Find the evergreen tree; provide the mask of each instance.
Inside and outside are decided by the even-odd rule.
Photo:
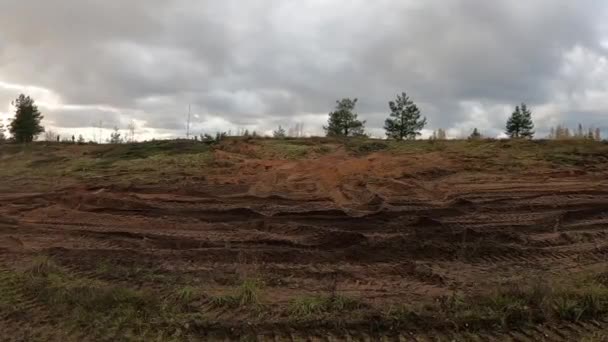
[[[469,135],[469,139],[474,140],[478,140],[482,138],[482,136],[478,130],[479,129],[475,128],[474,129],[470,136]]]
[[[279,138],[279,139],[287,137],[286,136],[286,134],[285,129],[281,128],[283,127],[279,125],[278,129],[274,131],[273,132],[273,137],[275,138]]]
[[[391,111],[390,117],[386,119],[384,128],[386,132],[387,137],[398,140],[409,139],[413,140],[417,136],[422,134],[419,131],[423,129],[427,122],[427,118],[421,118],[421,111],[411,99],[404,92],[400,95],[398,95],[396,101],[389,101],[389,107]]]
[[[521,106],[517,106],[511,116],[508,120],[506,126],[506,133],[512,138],[526,138],[531,139],[534,134],[534,125],[532,119],[532,113],[523,102]]]
[[[334,112],[329,113],[328,126],[324,126],[323,128],[326,132],[326,136],[340,136],[344,137],[351,136],[361,136],[365,135],[364,130],[365,121],[360,121],[357,119],[357,115],[354,111],[358,99],[352,99],[346,98],[338,101]]]
[[[594,139],[597,141],[601,141],[601,132],[600,128],[596,128],[595,131],[594,135]]]
[[[27,143],[31,142],[40,134],[44,132],[44,127],[40,125],[43,115],[39,111],[33,99],[28,96],[21,94],[16,100],[11,103],[16,107],[15,118],[10,122],[9,129],[16,142],[21,143]]]
[[[79,135],[78,138],[77,143],[80,145],[85,144],[85,140],[83,136],[81,135]]]

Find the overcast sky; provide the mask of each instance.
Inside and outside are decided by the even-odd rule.
[[[287,128],[302,121],[308,134],[322,134],[322,126],[338,98],[359,97],[358,112],[372,134],[383,137],[382,124],[388,113],[387,102],[404,90],[417,102],[429,120],[428,129],[445,128],[450,136],[467,135],[475,126],[488,136],[499,136],[514,105],[525,100],[533,110],[538,132],[546,132],[550,126],[563,123],[573,126],[578,123],[602,128],[608,135],[608,30],[606,18],[608,2],[601,0],[285,0],[104,0],[0,0],[0,116],[6,120],[14,114],[9,102],[23,91],[36,99],[45,117],[44,125],[63,134],[81,133],[91,139],[93,122],[103,121],[103,126],[125,128],[132,119],[137,123],[139,138],[184,136],[188,105],[192,104],[192,132],[197,133],[244,128],[268,133],[280,124]]]

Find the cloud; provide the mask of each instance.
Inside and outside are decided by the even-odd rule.
[[[50,125],[60,130],[89,127],[100,119],[110,125],[124,126],[131,120],[138,120],[148,135],[184,135],[188,105],[196,115],[192,127],[199,132],[243,128],[269,132],[278,125],[288,126],[304,121],[308,133],[321,134],[324,118],[340,97],[359,97],[358,111],[374,135],[381,136],[388,101],[404,90],[418,103],[429,120],[429,129],[446,128],[451,135],[465,135],[475,126],[494,136],[502,132],[505,119],[515,104],[526,100],[535,111],[540,131],[556,123],[574,121],[572,112],[599,127],[608,127],[606,42],[608,38],[604,20],[607,5],[600,1],[532,0],[527,2],[466,0],[441,1],[379,0],[372,3],[363,0],[239,1],[145,0],[121,1],[65,0],[28,2],[5,0],[0,17],[0,112],[7,116],[6,106],[22,90],[37,99]]]

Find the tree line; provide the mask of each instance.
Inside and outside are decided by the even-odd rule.
[[[22,94],[11,103],[15,108],[15,117],[9,122],[8,129],[14,142],[21,143],[29,143],[35,140],[43,132],[47,141],[61,141],[81,144],[85,142],[81,134],[77,140],[74,135],[69,139],[60,140],[60,136],[51,131],[46,132],[41,122],[44,117],[31,97]],[[402,140],[415,140],[427,124],[427,118],[422,116],[421,110],[404,91],[393,101],[388,102],[389,113],[383,125],[387,139]],[[355,110],[358,99],[345,98],[337,101],[334,110],[329,113],[327,125],[322,127],[327,137],[367,137],[365,130],[366,120],[360,120]],[[535,134],[532,112],[525,103],[517,106],[505,124],[505,132],[511,139],[532,139]],[[549,139],[568,139],[572,138],[602,140],[599,128],[584,130],[580,123],[578,129],[572,133],[568,128],[560,125],[551,128]],[[116,126],[106,142],[114,144],[135,141],[135,123],[131,122],[128,127],[128,134],[122,135]],[[281,125],[273,133],[274,138],[282,138],[289,136],[303,137],[303,124],[297,124],[295,128],[290,128],[288,133]],[[200,141],[217,141],[231,134],[224,132],[212,136],[207,134],[200,136]],[[442,140],[447,139],[446,131],[441,128],[432,133],[430,140]],[[468,139],[483,139],[482,133],[475,127]],[[0,121],[0,142],[7,140],[6,131],[8,131]],[[258,133],[245,130],[239,135],[256,137]]]
[[[384,124],[385,133],[388,139],[401,140],[414,140],[421,135],[422,129],[427,125],[427,119],[421,115],[421,110],[407,94],[404,92],[393,101],[388,102],[390,113]],[[323,127],[327,135],[332,137],[367,136],[365,132],[365,121],[359,120],[355,109],[358,99],[346,98],[338,101],[335,110],[329,113],[328,125]],[[506,123],[505,133],[511,138],[517,139],[521,138],[532,139],[535,133],[531,110],[529,110],[526,104],[522,103],[516,107]],[[447,135],[444,129],[438,129],[431,134],[430,140],[445,140]],[[476,127],[468,138],[473,139],[481,139],[482,135]]]

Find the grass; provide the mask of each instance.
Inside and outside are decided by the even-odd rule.
[[[398,155],[416,155],[435,154],[434,158],[440,157],[463,166],[463,171],[504,172],[519,172],[535,168],[594,171],[604,169],[608,161],[608,143],[582,140],[550,141],[543,140],[525,141],[501,140],[397,141],[359,138],[341,139],[331,138],[247,139],[234,137],[226,139],[215,145],[198,142],[181,140],[112,145],[83,145],[47,143],[43,142],[27,145],[6,144],[0,145],[0,177],[16,183],[21,187],[37,187],[33,191],[76,184],[83,181],[99,182],[104,181],[119,185],[173,184],[177,182],[202,179],[222,168],[238,168],[238,162],[214,160],[214,150],[228,152],[245,160],[251,158],[298,160],[316,157],[338,151],[346,151],[354,157],[361,157],[377,152]]]
[[[404,307],[392,308],[385,314],[388,318],[393,320],[396,325],[408,326],[417,325],[431,326],[435,328],[439,327],[473,331],[487,329],[510,330],[543,323],[564,321],[569,322],[577,322],[604,318],[608,316],[608,287],[588,279],[578,283],[567,285],[563,284],[551,285],[538,282],[528,286],[514,285],[505,287],[483,296],[464,297],[456,294],[448,297],[441,298],[437,304],[418,308]]]
[[[324,315],[335,315],[339,314],[344,315],[348,315],[351,311],[360,309],[364,307],[362,303],[354,299],[338,295],[327,295],[325,296],[307,296],[294,299],[290,302],[288,311],[290,316],[297,318],[309,318]]]
[[[337,323],[351,320],[366,319],[387,327],[418,330],[430,329],[468,331],[507,331],[545,323],[576,322],[602,319],[608,317],[608,287],[592,276],[551,285],[537,280],[528,285],[504,286],[484,295],[464,296],[457,293],[423,306],[398,306],[385,311],[381,308],[367,305],[354,298],[334,294],[296,297],[285,307],[267,307],[262,304],[263,283],[255,278],[244,279],[231,295],[211,297],[212,304],[219,308],[234,309],[245,308],[253,313],[261,314],[275,308],[285,314],[287,324],[302,321],[318,320]],[[176,288],[164,297],[153,291],[133,289],[97,280],[74,276],[48,257],[42,256],[35,259],[20,271],[2,273],[0,287],[0,308],[12,317],[27,319],[27,307],[19,305],[23,298],[34,298],[46,307],[57,321],[67,328],[85,332],[98,339],[129,335],[135,340],[144,340],[157,336],[164,336],[163,340],[178,336],[178,340],[204,326],[197,304],[205,295],[197,286],[185,286]],[[16,291],[10,289],[21,289],[26,296],[21,298]]]
[[[214,306],[219,307],[237,308],[240,307],[259,307],[262,305],[261,300],[261,291],[263,284],[259,279],[245,279],[236,290],[234,294],[222,296],[212,297],[211,302]]]
[[[129,340],[142,340],[166,334],[179,335],[183,331],[182,327],[193,315],[188,306],[196,299],[197,293],[193,288],[180,288],[167,298],[163,298],[152,292],[127,288],[96,280],[76,277],[67,272],[47,257],[38,257],[26,268],[21,272],[12,273],[14,277],[14,286],[44,305],[61,324],[71,329],[86,332],[100,339],[133,337]]]

